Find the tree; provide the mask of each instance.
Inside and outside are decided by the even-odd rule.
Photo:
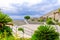
[[[25,16],[24,18],[28,20],[29,18],[30,20],[30,16]]]
[[[4,25],[8,23],[8,22],[12,22],[12,20],[8,15],[3,13],[0,11],[0,23]]]
[[[45,26],[39,26],[37,30],[36,30],[32,36],[32,38],[30,39],[35,40],[55,40],[59,39],[59,33],[57,32],[56,31],[54,27],[47,25],[43,25]]]
[[[54,13],[54,19],[55,21],[55,17],[56,13],[54,11],[53,15]]]
[[[3,13],[0,11],[0,35],[2,32],[2,35],[4,35],[4,31],[8,32],[7,33],[7,37],[8,36],[12,35],[12,32],[11,34],[12,30],[9,26],[6,26],[7,23],[12,22],[12,20],[8,15]]]

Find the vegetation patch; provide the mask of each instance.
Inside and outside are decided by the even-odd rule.
[[[39,26],[37,30],[36,30],[32,36],[32,38],[30,39],[35,40],[55,40],[59,39],[59,33],[55,31],[55,28],[51,26],[45,25],[43,26]]]

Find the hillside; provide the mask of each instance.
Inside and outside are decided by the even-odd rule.
[[[54,10],[50,12],[49,12],[46,14],[40,17],[41,18],[42,17],[46,17],[44,18],[50,17],[54,19],[54,17],[57,21],[58,19],[60,23],[60,12],[59,14],[58,9],[57,9],[55,10]]]

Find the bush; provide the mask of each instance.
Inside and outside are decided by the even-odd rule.
[[[60,26],[60,22],[55,23]]]
[[[16,38],[12,36],[8,37],[0,38],[0,40],[16,40]]]
[[[31,40],[31,38],[23,38],[25,39],[21,38],[19,39],[22,40]]]
[[[58,20],[55,20],[55,22],[58,22]]]
[[[46,23],[50,25],[54,25],[55,24],[51,18],[48,18],[46,21]]]
[[[50,25],[54,25],[54,22],[51,20],[47,20],[46,23]]]
[[[46,25],[44,26],[39,26],[37,30],[36,30],[32,36],[32,40],[54,40],[59,39],[59,33],[55,31],[55,28],[51,26]]]
[[[0,34],[4,35],[5,30],[7,34],[5,35],[10,36],[12,36],[12,32],[11,34],[12,30],[9,26],[3,26],[2,30],[1,28],[0,30]]]
[[[32,19],[30,20],[34,21],[36,20]]]
[[[41,22],[43,22],[46,21],[42,18],[41,17],[39,21]]]

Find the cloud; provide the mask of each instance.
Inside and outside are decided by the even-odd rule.
[[[0,0],[0,4],[0,8],[2,8],[2,11],[7,14],[10,15],[14,20],[16,16],[16,20],[18,17],[18,19],[22,17],[23,19],[24,15],[29,15],[33,17],[33,15],[36,15],[34,17],[39,17],[40,14],[40,16],[45,14],[60,7],[60,0],[9,0],[11,1],[7,0],[9,1],[5,0],[1,0],[3,1]],[[6,1],[7,1],[7,2],[6,3]],[[4,5],[1,5],[2,4]],[[15,17],[14,18],[14,16],[15,16]]]
[[[12,3],[17,4],[17,3],[21,4],[25,1],[22,0],[0,0],[0,7],[11,7],[11,4],[14,4]]]
[[[42,2],[42,0],[9,0],[11,1],[7,0],[1,0],[3,1],[0,0],[0,4],[3,4],[1,5],[0,6],[0,7],[4,13],[11,15],[17,14],[21,14],[19,13],[24,14],[23,12],[25,12],[25,15],[27,12],[27,10],[30,10],[29,7],[31,6]],[[29,14],[30,11],[28,11]],[[33,1],[34,1],[34,2],[33,3]],[[26,8],[25,9],[25,7],[26,7]],[[26,10],[26,11],[25,11],[25,10]]]
[[[30,6],[38,3],[42,1],[43,0],[0,0],[0,8],[3,8],[10,9],[11,6],[12,8],[11,4],[16,4],[23,5],[21,4],[26,3]],[[33,1],[34,1],[34,2],[33,3]]]

